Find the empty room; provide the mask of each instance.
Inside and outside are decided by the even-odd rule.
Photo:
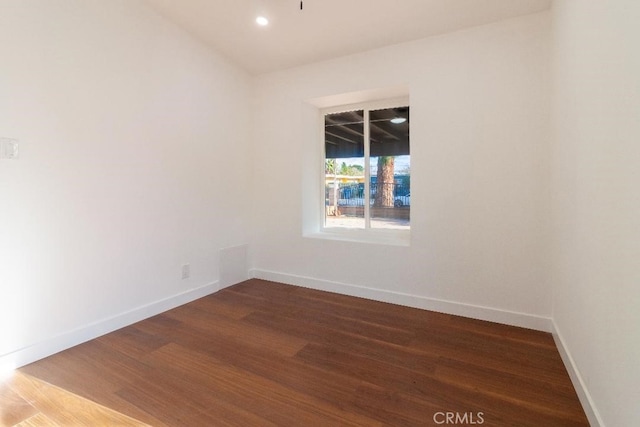
[[[440,425],[633,427],[640,425],[640,85],[640,3],[634,0],[125,0],[0,0],[0,426],[436,426]]]

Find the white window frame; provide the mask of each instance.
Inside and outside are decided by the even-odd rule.
[[[369,111],[405,106],[410,106],[409,96],[399,97],[323,108],[319,110],[319,139],[321,146],[321,176],[319,176],[319,194],[322,210],[319,232],[308,236],[318,238],[359,242],[406,246],[410,245],[411,226],[407,230],[370,228],[370,207],[368,202],[370,198],[370,144]],[[365,189],[365,228],[326,227],[325,198],[325,162],[326,158],[325,139],[325,115],[358,110],[364,110],[364,127]]]

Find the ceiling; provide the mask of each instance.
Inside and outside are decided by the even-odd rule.
[[[300,11],[300,0],[144,0],[153,8],[191,33],[252,74],[259,74],[288,68],[462,29],[549,9],[552,0],[304,0],[304,8]],[[269,18],[269,26],[261,27],[254,22],[259,13]]]

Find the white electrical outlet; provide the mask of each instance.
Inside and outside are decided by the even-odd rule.
[[[183,266],[182,264],[181,276],[183,280],[186,279],[188,279],[190,276],[190,264],[184,264]]]
[[[0,159],[18,159],[19,155],[19,142],[17,139],[5,138],[0,138]]]

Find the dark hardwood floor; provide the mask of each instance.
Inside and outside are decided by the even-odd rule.
[[[527,426],[582,426],[589,425],[550,334],[258,280],[250,280],[24,367],[1,389],[0,404],[5,419],[24,425],[126,425],[183,426],[419,426],[442,425]],[[53,424],[38,423],[36,417],[45,417]],[[98,410],[85,409],[87,403],[95,402]],[[39,400],[28,390],[39,390]]]

